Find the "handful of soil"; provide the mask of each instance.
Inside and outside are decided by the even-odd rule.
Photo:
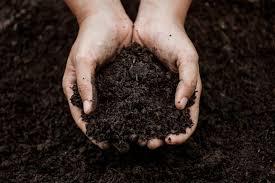
[[[184,133],[186,128],[190,128],[192,125],[188,107],[194,104],[195,94],[191,99],[184,110],[177,110],[174,104],[174,97],[178,81],[178,75],[167,70],[151,52],[147,49],[142,47],[137,44],[133,44],[129,47],[125,48],[118,54],[113,62],[107,65],[98,72],[96,78],[96,85],[98,97],[98,105],[95,113],[90,115],[82,114],[83,120],[87,122],[87,136],[91,136],[98,141],[108,141],[113,144],[119,149],[128,148],[129,137],[135,134],[139,138],[148,140],[154,138],[164,139],[169,134],[173,134]],[[73,86],[74,94],[71,98],[72,103],[82,109],[82,103],[76,86]]]

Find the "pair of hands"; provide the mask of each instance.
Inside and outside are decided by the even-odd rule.
[[[191,0],[176,0],[172,2],[165,0],[141,0],[138,15],[134,24],[127,16],[119,0],[83,0],[77,2],[73,0],[67,0],[66,2],[76,16],[79,23],[79,32],[76,40],[70,52],[67,63],[63,79],[63,89],[69,103],[71,113],[76,123],[82,131],[86,134],[86,122],[82,121],[80,109],[72,105],[69,98],[73,95],[72,86],[77,83],[79,92],[83,103],[83,109],[86,114],[93,112],[96,108],[96,96],[95,79],[96,69],[110,60],[118,51],[132,42],[136,42],[150,49],[158,56],[162,63],[168,67],[172,72],[178,72],[180,81],[177,88],[175,96],[175,104],[178,109],[184,109],[188,100],[192,95],[194,91],[197,91],[195,104],[190,109],[191,113],[191,117],[194,123],[193,127],[186,130],[186,133],[177,135],[168,135],[164,141],[157,139],[153,139],[146,141],[139,141],[139,145],[147,145],[149,149],[154,149],[164,144],[180,144],[186,141],[194,131],[197,125],[199,110],[199,102],[202,88],[199,70],[197,53],[192,43],[185,32],[183,25]],[[98,142],[93,139],[89,139],[95,144],[104,149],[109,147],[108,142]]]

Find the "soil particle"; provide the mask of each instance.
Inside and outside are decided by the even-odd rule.
[[[91,115],[82,114],[83,120],[87,122],[87,135],[99,141],[108,141],[112,143],[123,152],[129,149],[127,143],[131,135],[136,135],[140,138],[146,140],[154,138],[164,139],[169,134],[185,133],[185,129],[192,127],[192,121],[190,118],[189,107],[194,104],[195,94],[190,99],[187,108],[181,111],[176,109],[174,105],[174,96],[178,82],[178,75],[167,70],[149,50],[134,43],[130,46],[124,49],[119,53],[111,64],[105,66],[97,73],[96,84],[98,95],[99,104],[95,113]],[[74,93],[71,99],[72,104],[82,108],[82,104],[81,99],[77,91],[77,87],[75,85],[73,88]]]
[[[275,98],[273,93],[275,77],[275,36],[275,1],[270,8],[272,14],[267,18],[262,16],[260,3],[250,3],[246,0],[201,0],[193,1],[185,23],[186,32],[194,44],[200,56],[200,70],[203,86],[203,92],[200,103],[199,123],[196,130],[188,142],[180,146],[164,146],[153,151],[132,145],[128,153],[122,154],[114,150],[102,151],[88,140],[72,119],[61,85],[62,78],[68,55],[76,37],[78,29],[77,22],[63,1],[49,0],[0,0],[0,23],[13,17],[21,10],[26,9],[26,14],[16,18],[4,29],[0,29],[0,182],[7,183],[82,182],[112,183],[117,182],[149,183],[156,182],[168,183],[189,182],[195,183],[202,182],[274,182],[275,169],[274,152],[274,144],[275,130],[274,124],[275,114]],[[225,24],[227,29],[222,29],[217,22],[221,19]],[[46,142],[47,146],[38,151],[37,147]],[[231,48],[230,53],[222,47],[228,44]],[[218,152],[222,158],[214,155]],[[224,40],[225,33],[229,40]]]

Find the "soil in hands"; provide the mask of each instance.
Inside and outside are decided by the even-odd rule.
[[[186,20],[185,28],[200,56],[199,64],[203,87],[203,91],[200,103],[199,123],[194,133],[185,144],[178,146],[163,146],[153,151],[133,145],[128,153],[122,154],[113,149],[102,151],[91,143],[76,125],[71,116],[67,100],[64,96],[61,83],[69,52],[76,38],[78,30],[77,22],[63,1],[49,0],[24,0],[20,1],[10,0],[0,0],[0,149],[0,182],[6,183],[13,182],[26,183],[62,182],[141,183],[149,183],[156,182],[169,183],[190,182],[194,183],[211,182],[274,182],[275,170],[274,147],[275,127],[274,123],[275,115],[275,35],[275,2],[268,8],[273,11],[270,17],[264,17],[261,12],[260,0],[252,3],[247,0],[207,0],[193,1]],[[134,4],[133,0],[128,0],[129,4]]]
[[[98,105],[95,113],[90,115],[82,114],[83,120],[87,122],[87,135],[92,137],[98,141],[109,141],[119,148],[126,148],[130,137],[134,135],[141,139],[148,140],[154,138],[164,139],[169,133],[176,134],[184,132],[186,128],[190,128],[192,124],[189,107],[194,104],[194,95],[191,99],[187,106],[184,110],[177,110],[174,103],[174,98],[176,89],[178,82],[178,75],[171,72],[161,64],[159,60],[147,49],[142,47],[137,44],[134,44],[124,49],[118,54],[113,62],[100,69],[96,77],[96,84],[98,96]],[[72,103],[82,109],[82,103],[76,84],[73,88],[74,94],[71,98]]]

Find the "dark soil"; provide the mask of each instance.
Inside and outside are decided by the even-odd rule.
[[[103,152],[89,142],[75,124],[69,111],[67,102],[62,92],[61,81],[68,53],[77,33],[76,21],[62,1],[48,0],[24,0],[20,1],[12,0],[1,0],[0,6],[0,182],[145,182],[274,182],[275,169],[274,144],[275,129],[274,125],[275,113],[275,28],[274,3],[268,7],[269,14],[264,13],[259,3],[250,3],[245,0],[222,0],[216,1],[206,0],[194,1],[186,23],[186,31],[195,45],[200,55],[200,69],[203,85],[203,92],[201,100],[199,123],[196,131],[192,137],[186,144],[176,147],[163,147],[154,151],[133,146],[128,153],[120,155],[115,152]]]
[[[98,91],[98,105],[95,113],[91,115],[82,114],[83,120],[87,122],[87,135],[98,141],[106,141],[117,144],[126,144],[131,141],[131,136],[135,135],[139,138],[145,140],[149,140],[154,138],[163,139],[169,134],[175,134],[184,133],[186,128],[190,128],[192,124],[189,107],[193,105],[195,94],[189,101],[187,107],[183,111],[177,110],[174,104],[174,97],[178,81],[178,75],[168,71],[160,62],[148,49],[140,47],[137,43],[123,49],[115,58],[113,62],[107,65],[97,73],[96,82],[96,87]],[[73,86],[74,94],[71,98],[72,104],[82,108],[82,102],[76,86]]]

